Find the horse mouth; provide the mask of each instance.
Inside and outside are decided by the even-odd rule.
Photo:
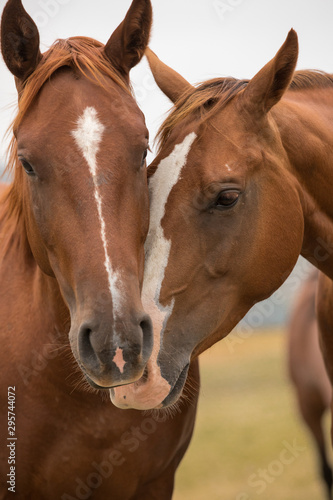
[[[110,388],[111,387],[101,386],[99,385],[94,382],[88,375],[84,373],[84,377],[91,387],[97,390],[109,390]]]
[[[133,381],[122,384],[114,385],[102,386],[93,381],[85,372],[84,375],[84,376],[86,380],[92,388],[102,391],[111,390],[116,387],[120,387],[133,384],[134,382]],[[145,375],[145,373],[141,378],[140,380],[144,379]]]
[[[179,398],[180,397],[187,379],[188,372],[189,368],[189,364],[187,364],[183,369],[180,374],[176,382],[171,390],[169,394],[163,401],[161,406],[164,408],[170,406],[176,402]]]
[[[186,382],[189,368],[189,362],[182,370],[173,386],[171,388],[167,396],[160,402],[156,406],[147,408],[137,407],[135,402],[126,401],[126,397],[122,396],[124,398],[121,404],[116,404],[114,400],[115,396],[115,390],[119,389],[134,388],[134,391],[139,388],[144,390],[149,378],[149,372],[147,367],[146,367],[142,376],[138,381],[116,386],[102,386],[93,381],[86,373],[84,373],[85,379],[93,389],[100,391],[110,391],[111,399],[117,407],[124,409],[131,409],[131,408],[143,410],[167,408],[177,402],[181,395]]]
[[[106,378],[101,377],[101,380],[96,381],[88,374],[84,366],[80,363],[80,367],[84,377],[89,385],[93,388],[97,390],[103,391],[125,386],[130,386],[134,384],[140,383],[144,383],[147,378],[148,369],[145,367],[142,374],[138,379],[122,380],[110,380],[110,377],[104,377]]]
[[[186,381],[189,368],[189,363],[181,370],[175,382],[172,386],[167,380],[162,377],[154,377],[147,367],[142,377],[137,381],[132,384],[120,387],[113,387],[110,391],[111,400],[116,407],[124,409],[148,410],[165,408],[174,404],[180,397]]]

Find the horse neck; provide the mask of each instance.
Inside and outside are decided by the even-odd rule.
[[[69,312],[62,298],[58,284],[55,278],[50,277],[43,273],[37,264],[32,254],[27,235],[23,214],[10,209],[9,198],[8,194],[11,190],[11,186],[4,186],[3,183],[0,187],[1,198],[0,199],[0,230],[2,235],[0,251],[0,278],[5,280],[7,276],[12,277],[12,281],[21,282],[22,294],[25,287],[31,294],[31,300],[34,308],[38,311],[40,304],[40,322],[45,323],[46,318],[49,318],[49,327],[52,332],[52,323],[59,334],[59,329],[64,330],[63,341],[67,340],[67,325],[69,322]]]
[[[274,117],[278,125],[280,131],[282,142],[289,159],[292,174],[296,178],[304,213],[304,240],[301,254],[323,272],[333,279],[333,198],[329,187],[333,185],[333,88],[327,89],[314,89],[300,92],[290,91],[285,99],[274,113]]]

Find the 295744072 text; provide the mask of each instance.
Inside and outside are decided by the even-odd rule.
[[[16,416],[15,412],[16,398],[16,390],[15,386],[10,386],[12,387],[8,387],[8,435],[7,439],[8,459],[8,464],[9,468],[7,476],[8,491],[15,493],[16,481],[16,444],[17,440],[16,433]]]

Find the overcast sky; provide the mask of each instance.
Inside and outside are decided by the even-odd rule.
[[[205,79],[218,76],[251,77],[276,53],[292,26],[299,33],[300,53],[298,68],[315,68],[333,72],[333,0],[152,0],[154,12],[154,23],[151,41],[151,46],[161,59],[181,73],[192,83],[197,83]],[[65,38],[75,35],[85,35],[106,42],[113,31],[122,20],[130,4],[130,0],[23,0],[23,5],[39,26],[43,51],[57,38]],[[154,85],[145,60],[131,74],[139,104],[144,112],[152,140],[160,123],[170,106],[169,102]],[[13,78],[1,59],[0,66],[0,141],[0,163],[4,162],[4,134],[15,108],[16,94]]]

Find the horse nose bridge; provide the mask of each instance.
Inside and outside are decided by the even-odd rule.
[[[139,279],[136,273],[123,268],[117,268],[114,270],[103,262],[94,263],[89,268],[88,264],[82,267],[79,273],[74,275],[73,282],[74,280],[73,292],[75,303],[72,310],[80,317],[82,324],[86,321],[92,322],[94,329],[97,323],[101,328],[104,324],[110,327],[121,330],[124,327],[129,327],[137,322],[137,316],[139,317],[143,308],[140,295],[140,284]]]

